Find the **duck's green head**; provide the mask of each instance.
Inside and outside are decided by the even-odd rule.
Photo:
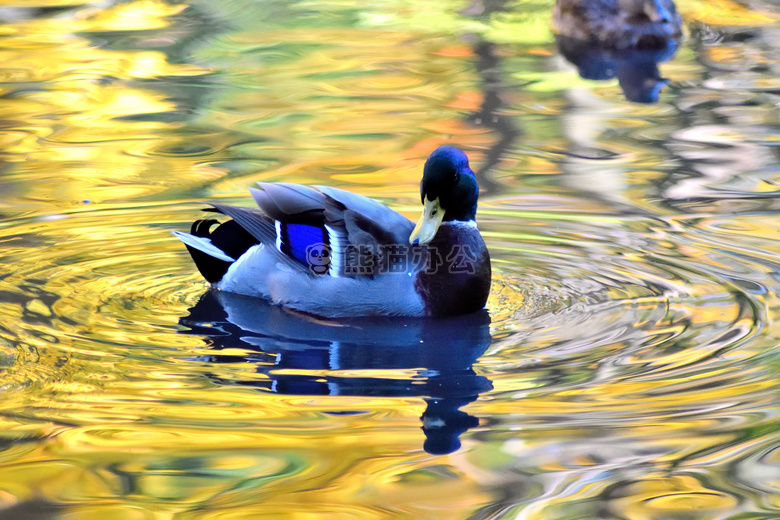
[[[471,221],[475,219],[479,190],[476,178],[468,163],[468,158],[464,152],[452,146],[445,145],[438,148],[430,155],[425,164],[421,186],[421,198],[424,208],[422,215],[410,237],[410,243],[424,245],[432,241],[442,221]]]

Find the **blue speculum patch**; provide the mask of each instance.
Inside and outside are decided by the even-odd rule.
[[[330,258],[328,239],[326,231],[320,227],[303,224],[283,224],[281,227],[281,251],[304,265],[308,266],[314,263],[319,265],[328,263]]]

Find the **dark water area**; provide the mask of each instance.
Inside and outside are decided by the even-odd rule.
[[[779,380],[780,368],[780,111],[780,8],[773,1],[679,0],[685,35],[674,51],[649,62],[607,52],[598,59],[655,81],[652,104],[633,102],[617,72],[590,79],[568,60],[550,28],[551,0],[459,2],[247,1],[173,3],[152,0],[90,3],[39,0],[0,6],[0,347],[0,519],[194,519],[287,518],[760,519],[780,517]],[[477,221],[491,253],[494,277],[487,313],[447,322],[419,320],[319,320],[239,297],[209,291],[171,230],[187,231],[207,201],[251,206],[248,189],[258,181],[326,184],[377,198],[416,221],[422,163],[442,143],[466,150],[482,187]]]

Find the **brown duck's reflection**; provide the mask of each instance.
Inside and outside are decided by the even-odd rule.
[[[460,447],[460,434],[479,425],[479,420],[459,409],[478,398],[480,394],[492,389],[492,381],[475,373],[472,366],[490,345],[489,314],[485,311],[465,316],[437,320],[417,318],[393,318],[389,317],[331,320],[326,321],[293,313],[260,300],[216,291],[208,291],[179,323],[191,329],[184,333],[208,336],[214,350],[214,354],[198,358],[212,363],[251,362],[268,379],[239,381],[217,379],[227,383],[253,386],[288,395],[324,395],[390,397],[420,396],[428,405],[421,418],[425,451],[434,454],[452,453]],[[355,371],[372,369],[413,371],[411,376],[398,378],[335,375],[323,377],[322,370]],[[245,355],[220,355],[218,350],[235,348],[252,351]]]
[[[556,36],[557,48],[563,57],[578,68],[579,75],[584,79],[605,80],[616,77],[625,96],[630,101],[641,103],[657,103],[661,89],[668,84],[668,80],[660,76],[658,63],[670,59],[677,51],[678,41],[674,39],[658,41],[653,45],[623,48],[617,48],[601,45],[595,42],[585,42],[581,40],[563,36]]]

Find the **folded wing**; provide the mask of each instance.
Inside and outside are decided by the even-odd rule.
[[[214,220],[201,220],[193,224],[191,234],[175,233],[187,246],[201,272],[208,281],[218,281],[227,270],[232,262],[254,245],[262,244],[275,251],[286,265],[317,275],[341,276],[373,276],[373,270],[354,270],[354,263],[357,257],[361,265],[380,265],[386,246],[400,245],[406,246],[414,224],[406,218],[383,204],[363,196],[330,187],[312,187],[288,183],[259,183],[260,189],[249,189],[260,210],[215,203],[211,204],[215,210],[233,219],[211,231]],[[312,271],[312,265],[319,268]]]

